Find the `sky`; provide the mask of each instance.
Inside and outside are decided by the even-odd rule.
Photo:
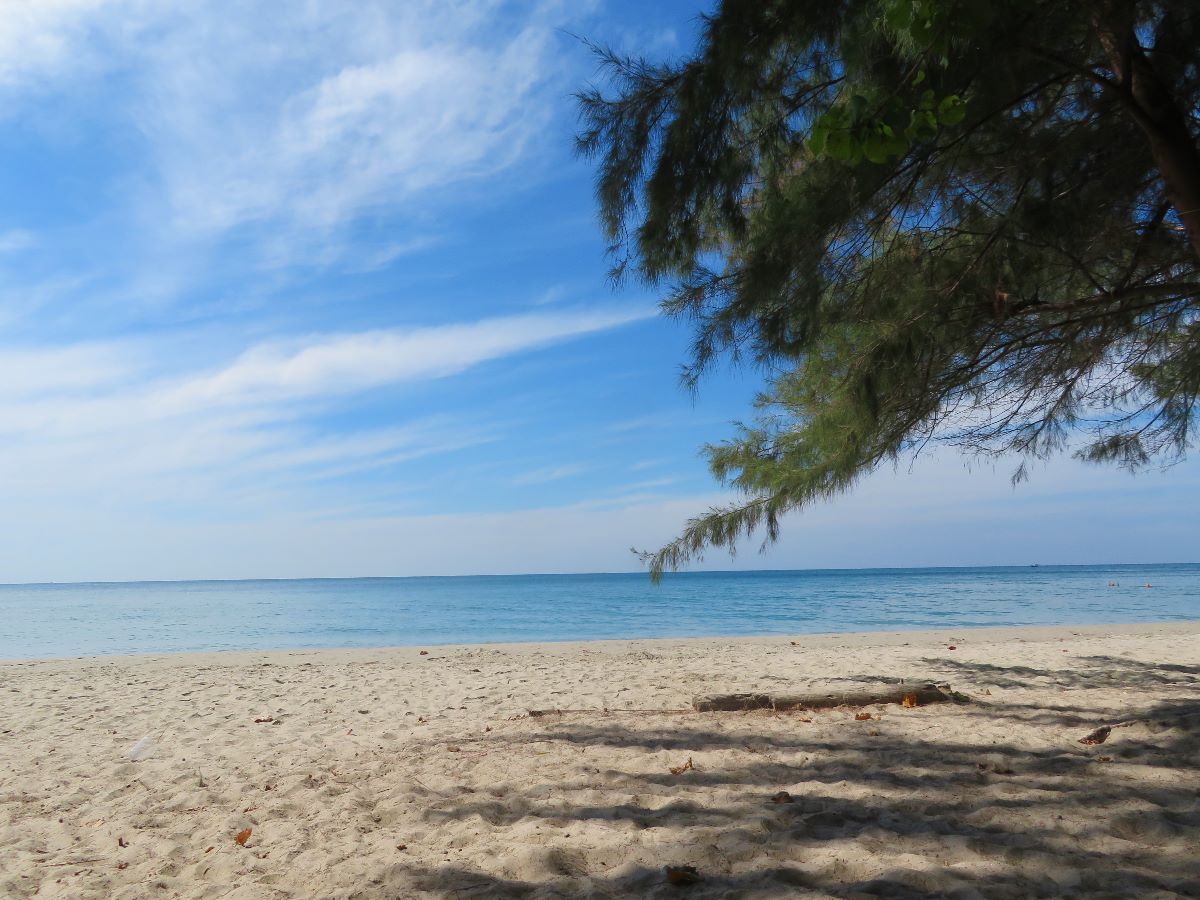
[[[660,59],[685,53],[696,31],[696,3],[311,0],[302,3],[141,0],[5,0],[0,36],[0,582],[613,571],[637,570],[630,547],[657,548],[691,516],[730,497],[710,476],[698,448],[731,435],[762,381],[756,370],[718,367],[693,395],[678,380],[690,340],[687,325],[657,316],[658,295],[638,283],[613,288],[592,194],[592,168],[574,155],[575,93],[599,73],[580,37]],[[1061,459],[1033,469],[1030,482],[1011,487],[1012,460],[985,464],[943,450],[870,475],[853,494],[789,517],[778,546],[708,554],[701,568],[781,568],[1196,561],[1200,464],[1132,475]]]

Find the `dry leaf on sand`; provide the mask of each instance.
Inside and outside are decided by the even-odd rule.
[[[917,695],[914,691],[903,695],[902,700],[902,706],[905,708],[916,708],[919,704]]]
[[[870,720],[874,718],[869,712],[862,712],[855,715],[855,721],[863,721]]]
[[[1079,740],[1079,743],[1087,745],[1098,745],[1104,743],[1108,738],[1111,732],[1111,726],[1103,726],[1098,728]]]
[[[252,828],[246,828],[239,832],[235,837],[235,842],[240,846],[245,846],[252,834]]]
[[[670,773],[674,775],[680,775],[687,771],[694,769],[693,761],[691,757],[689,757],[684,765],[669,768]]]

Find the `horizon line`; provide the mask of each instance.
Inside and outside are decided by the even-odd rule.
[[[56,581],[0,582],[0,588],[64,586],[277,582],[306,581],[337,581],[482,578],[569,577],[649,575],[644,571],[592,571],[584,572],[474,573],[450,575],[429,574],[419,575],[390,575],[198,578]],[[890,572],[989,569],[1069,568],[1173,566],[1200,566],[1198,561],[1159,562],[1028,563],[1020,564],[911,566],[881,566],[686,570],[664,573],[664,579],[677,576],[825,573],[848,572]]]

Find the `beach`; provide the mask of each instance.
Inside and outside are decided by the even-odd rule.
[[[1137,625],[977,629],[820,635],[95,657],[0,664],[0,895],[19,897],[683,897],[918,897],[1197,896],[1200,887],[1200,621]],[[808,711],[695,712],[694,695],[740,691],[787,692],[896,684],[947,684],[963,701],[906,707],[896,704]],[[694,884],[668,884],[667,866],[695,868]],[[1104,725],[1114,726],[1102,744],[1079,740]]]

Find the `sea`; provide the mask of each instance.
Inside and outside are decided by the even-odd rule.
[[[675,573],[653,586],[644,573],[0,585],[0,659],[17,659],[220,650],[370,647],[500,642],[761,635],[1054,624],[1126,623],[1200,619],[1200,564],[710,572]]]

